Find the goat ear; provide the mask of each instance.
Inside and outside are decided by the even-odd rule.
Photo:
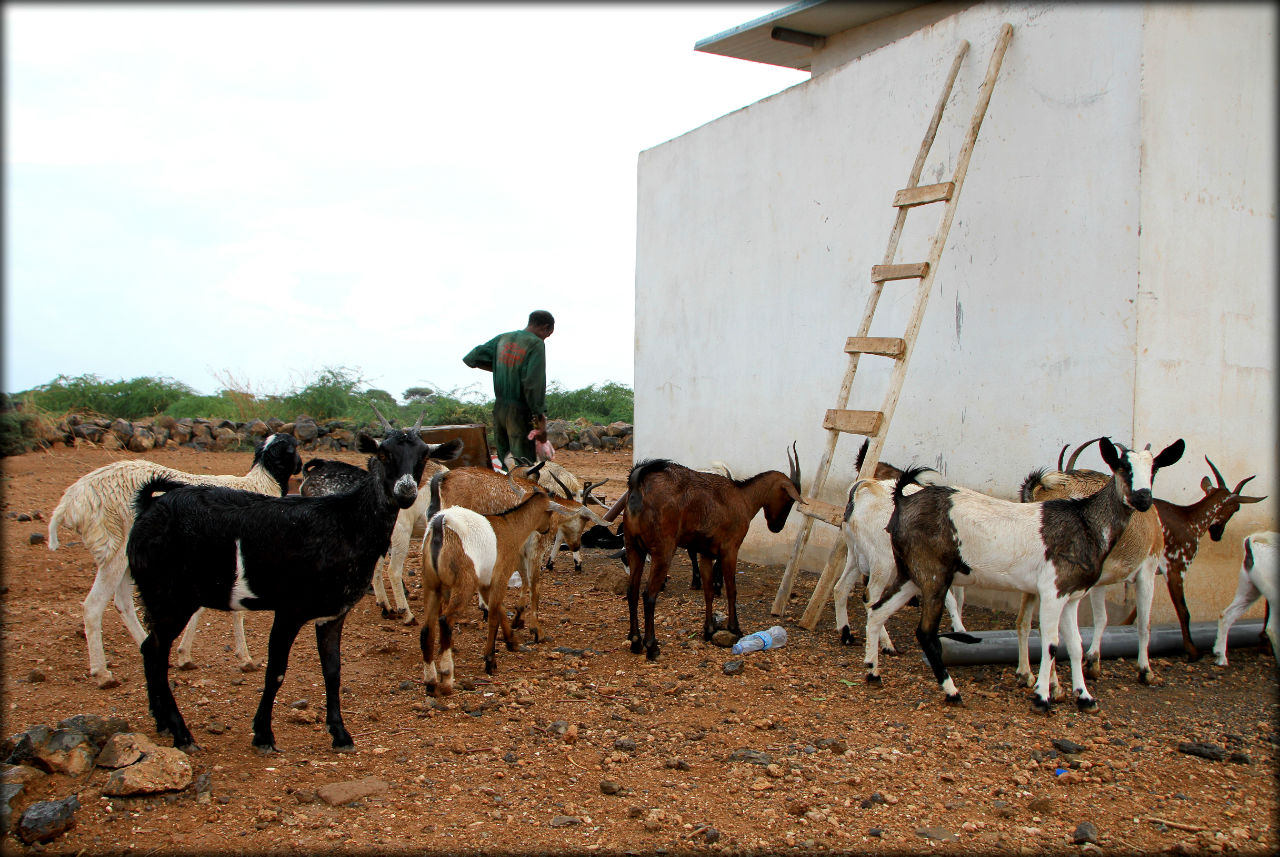
[[[1099,438],[1099,450],[1105,463],[1113,471],[1119,467],[1120,463],[1120,455],[1113,443],[1106,437]]]
[[[453,460],[459,456],[463,450],[464,446],[464,441],[460,438],[454,438],[453,440],[437,445],[431,445],[428,457],[434,459],[441,461],[449,461]]]
[[[1205,494],[1211,493],[1213,489],[1213,485],[1209,477],[1204,476],[1201,481],[1200,486]]]
[[[357,447],[359,452],[366,453],[372,453],[377,451],[379,445],[373,437],[365,432],[361,431],[357,436]]]
[[[1185,450],[1185,444],[1184,440],[1180,438],[1160,452],[1153,461],[1153,471],[1162,468],[1170,466],[1180,460]]]

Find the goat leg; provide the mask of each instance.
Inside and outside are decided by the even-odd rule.
[[[944,604],[945,587],[937,591],[920,594],[920,608],[921,614],[916,633],[917,640],[945,696],[945,701],[952,705],[962,705],[963,701],[955,686],[943,661],[939,630]]]
[[[631,652],[638,654],[644,650],[643,640],[639,631],[638,614],[638,604],[640,597],[640,588],[645,560],[645,553],[635,548],[627,546],[627,557],[630,575],[627,594],[629,617],[629,630],[627,638],[631,645]]]
[[[345,612],[328,621],[316,621],[315,626],[318,653],[325,687],[326,707],[326,725],[331,736],[333,748],[340,751],[354,750],[354,743],[344,724],[341,713],[340,690],[341,661],[340,650],[342,632],[347,614]]]
[[[694,567],[695,573],[699,578],[699,585],[703,592],[705,608],[704,615],[703,637],[704,641],[710,641],[715,633],[713,614],[714,595],[712,589],[712,568],[713,562],[711,558],[704,556],[699,558],[691,552],[691,556],[698,560]]]
[[[171,735],[175,747],[186,752],[192,752],[198,748],[178,708],[168,681],[168,666],[170,650],[174,641],[185,624],[185,619],[177,616],[172,620],[156,622],[152,633],[145,638],[140,648],[143,659],[149,706],[156,723],[157,733]]]
[[[716,560],[715,567],[723,570],[724,586],[727,602],[728,621],[726,627],[736,637],[740,638],[742,633],[736,609],[736,548],[724,556]]]
[[[277,752],[272,725],[272,707],[286,671],[291,647],[305,620],[277,610],[269,635],[267,664],[265,671],[263,692],[253,722],[253,746],[261,754]]]
[[[1183,570],[1169,567],[1166,579],[1171,601],[1178,617],[1183,640],[1184,649],[1190,662],[1198,661],[1200,654],[1191,637],[1189,630],[1189,612],[1185,603],[1184,591]]]

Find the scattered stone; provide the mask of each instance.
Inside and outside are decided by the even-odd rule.
[[[799,817],[804,815],[810,810],[811,806],[809,803],[801,800],[796,800],[787,804],[786,808],[786,812],[791,815]]]
[[[557,815],[550,820],[550,826],[554,828],[558,828],[581,824],[581,819],[575,816]]]
[[[45,533],[39,532],[34,532],[29,535],[29,544],[36,545],[44,544],[47,537]]]
[[[8,782],[0,785],[0,833],[5,833],[10,829],[12,813],[11,801],[25,790],[24,783]]]
[[[551,651],[572,657],[582,657],[587,654],[587,650],[582,649],[578,649],[562,646],[557,646]]]
[[[33,683],[37,683],[46,681],[46,675],[40,668],[33,668],[29,673],[27,677],[28,682]]]
[[[110,737],[96,759],[97,766],[112,769],[122,768],[137,762],[145,755],[158,749],[156,744],[144,735],[137,733],[118,733]]]
[[[1177,749],[1182,753],[1216,761],[1224,761],[1228,756],[1227,750],[1215,744],[1199,742],[1179,742]]]
[[[878,827],[873,827],[868,829],[867,834],[868,836],[877,837],[881,837],[883,833],[882,829]]]
[[[206,726],[206,731],[211,734],[218,735],[225,734],[228,730],[227,725],[217,720],[211,720]]]
[[[816,747],[820,749],[826,748],[836,755],[843,755],[848,749],[846,741],[836,738],[821,738],[814,742]]]
[[[745,668],[745,662],[742,660],[731,660],[725,662],[723,666],[723,674],[731,676],[741,674]]]
[[[309,706],[309,700],[302,698],[290,704],[290,708],[297,710],[306,710]]]
[[[52,731],[46,741],[35,747],[35,761],[43,768],[51,773],[59,773],[77,776],[92,770],[98,751],[96,744],[85,734],[76,730],[66,729],[57,729]]]
[[[690,771],[690,765],[682,759],[670,758],[664,761],[664,768],[673,769],[681,771]]]
[[[626,752],[633,752],[636,748],[636,743],[634,739],[627,737],[619,737],[614,742],[614,749]]]
[[[1051,741],[1054,748],[1060,752],[1066,754],[1077,755],[1088,749],[1084,746],[1076,743],[1067,739],[1056,738]]]
[[[411,680],[403,680],[399,683],[398,688],[401,691],[406,691],[414,689],[415,685],[415,682]]]
[[[927,827],[916,829],[915,834],[922,838],[937,841],[954,841],[959,838],[953,833],[941,827]]]
[[[608,795],[616,795],[622,793],[623,787],[618,783],[611,780],[604,780],[600,782],[600,789],[603,794]]]
[[[373,776],[369,776],[358,780],[327,784],[321,787],[316,791],[319,798],[331,806],[338,806],[376,794],[386,791],[389,787],[388,782]]]
[[[1035,814],[1045,814],[1051,812],[1055,807],[1055,803],[1051,798],[1045,797],[1034,799],[1028,806],[1029,811]]]
[[[1228,759],[1231,763],[1250,765],[1252,764],[1252,760],[1248,753],[1241,751],[1236,751],[1231,753]]]
[[[731,752],[728,758],[728,762],[744,762],[764,766],[768,766],[772,761],[771,756],[763,752],[745,748],[740,748]]]
[[[1078,845],[1088,843],[1096,844],[1099,834],[1097,828],[1092,822],[1084,821],[1079,824],[1073,833],[1073,843]]]
[[[24,764],[6,764],[0,765],[0,783],[14,783],[26,785],[26,783],[48,776],[45,772],[33,766]]]
[[[113,771],[103,787],[103,795],[120,796],[182,790],[191,784],[193,776],[189,757],[183,751],[169,747],[157,747],[137,762]]]
[[[879,791],[875,792],[869,797],[861,802],[860,807],[864,809],[868,809],[875,805],[879,804],[883,805],[889,803],[886,799]]]
[[[715,645],[724,648],[728,648],[737,642],[737,636],[730,631],[723,629],[714,632],[710,641]]]
[[[702,834],[708,843],[713,843],[718,842],[721,837],[720,831],[713,827],[707,827],[702,832]]]
[[[80,807],[78,796],[72,795],[60,801],[41,801],[33,804],[24,811],[17,826],[17,835],[26,843],[47,842],[58,837],[75,825],[74,814]]]

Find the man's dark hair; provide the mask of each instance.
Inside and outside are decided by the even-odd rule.
[[[531,312],[528,318],[528,326],[533,326],[554,327],[555,320],[551,313],[543,310],[536,310]]]

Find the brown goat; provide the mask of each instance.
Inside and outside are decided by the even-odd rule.
[[[800,490],[800,469],[792,447],[788,452],[790,476],[772,469],[743,480],[732,480],[718,474],[696,471],[665,459],[643,461],[632,468],[628,478],[628,496],[623,527],[630,576],[628,598],[630,624],[628,636],[633,654],[645,651],[649,660],[657,659],[659,652],[654,630],[654,605],[667,577],[672,557],[678,547],[698,552],[705,605],[703,639],[710,640],[713,634],[713,563],[723,567],[724,588],[728,604],[728,630],[740,638],[742,633],[736,613],[736,565],[738,550],[756,513],[763,509],[770,532],[781,532],[794,502],[804,502]],[[652,556],[648,587],[644,596],[645,618],[644,637],[639,632],[637,610],[645,559]]]

